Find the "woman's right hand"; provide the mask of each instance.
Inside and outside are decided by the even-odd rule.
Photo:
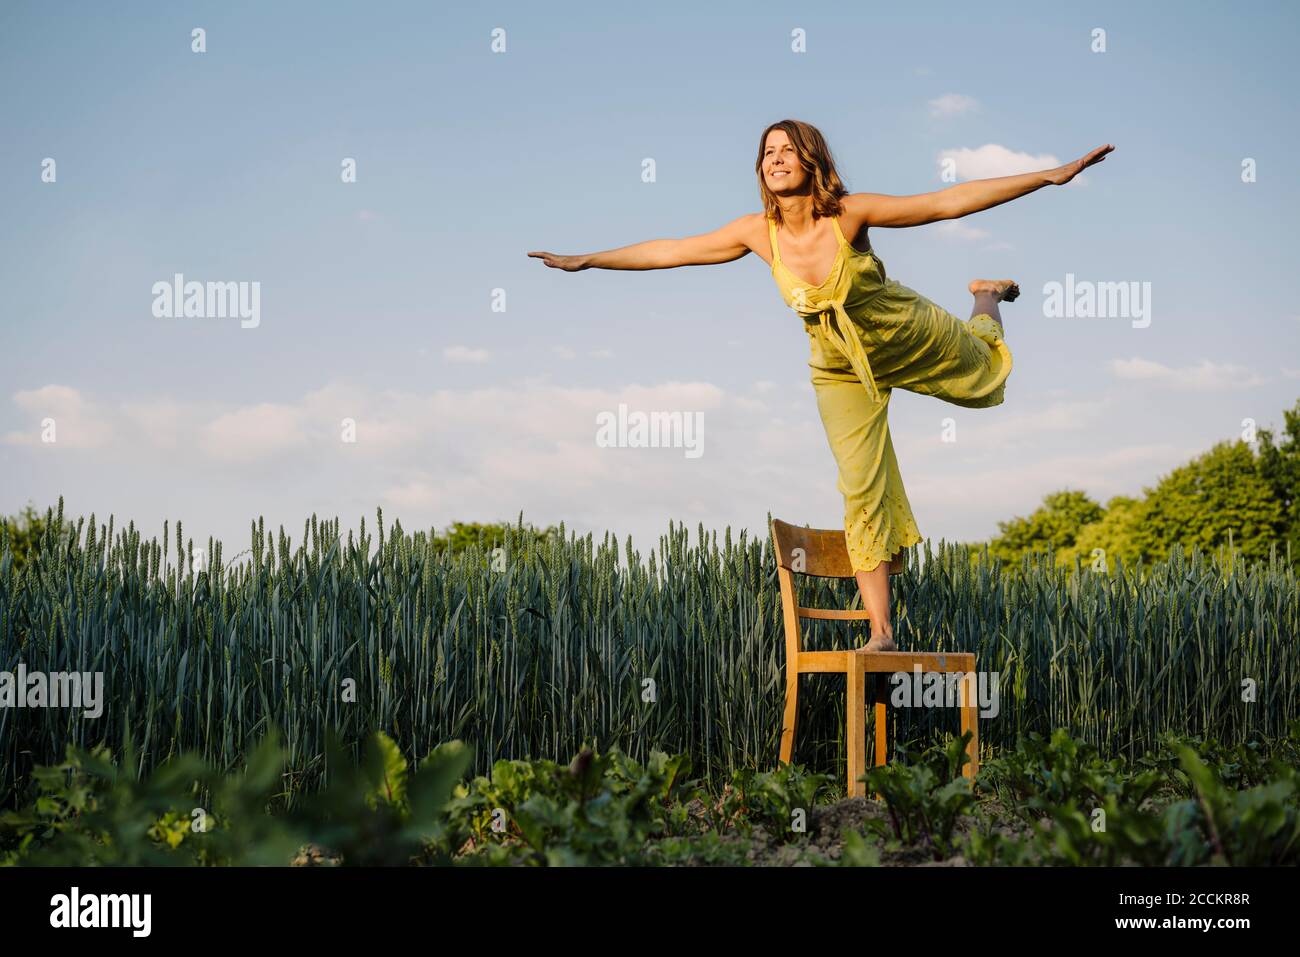
[[[583,256],[561,255],[540,251],[528,252],[528,257],[539,258],[549,267],[561,269],[567,271],[579,271],[589,267]]]
[[[1107,155],[1114,150],[1114,145],[1107,144],[1091,151],[1083,157],[1075,161],[1048,171],[1048,181],[1055,185],[1064,185],[1068,183],[1084,169],[1103,161]]]

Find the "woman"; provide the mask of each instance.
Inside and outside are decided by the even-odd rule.
[[[1051,170],[965,182],[931,193],[903,196],[847,192],[820,131],[805,122],[785,119],[764,130],[755,167],[765,211],[740,217],[713,232],[687,238],[654,240],[606,251],[572,256],[530,251],[551,267],[571,271],[593,268],[638,270],[730,262],[752,251],[768,262],[783,298],[803,320],[810,341],[812,378],[820,414],[839,469],[839,489],[844,497],[846,543],[871,626],[870,651],[894,651],[888,573],[902,571],[900,550],[921,540],[901,479],[886,420],[892,388],[935,396],[958,406],[978,408],[1001,404],[1013,357],[1003,340],[999,303],[1013,301],[1020,293],[1013,280],[974,280],[968,285],[975,304],[966,323],[886,275],[868,240],[869,227],[908,227],[959,218],[1012,200],[1050,184],[1062,185],[1109,153],[1114,146],[1101,146],[1080,159]]]

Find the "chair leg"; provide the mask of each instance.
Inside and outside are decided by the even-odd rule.
[[[978,772],[979,752],[978,705],[973,686],[976,674],[972,671],[966,673],[960,683],[960,696],[961,732],[971,731],[971,738],[967,746],[967,754],[970,760],[963,769],[963,776],[973,781]]]
[[[865,797],[865,784],[858,779],[865,773],[865,673],[861,665],[857,664],[853,653],[848,654],[846,709],[847,793],[849,797]]]
[[[798,675],[792,663],[787,663],[787,674],[786,697],[780,745],[780,762],[788,764],[791,760],[797,729]]]
[[[875,765],[881,766],[887,763],[887,729],[886,725],[887,715],[888,679],[884,673],[877,673],[875,680]]]

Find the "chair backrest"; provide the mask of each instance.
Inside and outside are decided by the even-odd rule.
[[[800,619],[815,619],[840,621],[869,620],[869,614],[863,609],[849,610],[829,609],[801,606],[797,599],[793,577],[795,573],[826,578],[855,578],[842,529],[832,530],[799,527],[773,518],[771,530],[776,556],[787,649],[787,661],[792,662],[804,652]]]
[[[788,571],[817,577],[838,578],[854,578],[855,574],[847,549],[843,529],[831,530],[799,527],[773,518],[772,523],[772,534],[778,567]]]

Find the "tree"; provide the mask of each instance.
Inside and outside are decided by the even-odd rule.
[[[51,516],[38,514],[29,502],[22,512],[12,517],[0,516],[0,556],[7,547],[14,554],[14,568],[19,571],[39,549],[41,540],[52,521]]]
[[[1058,552],[1074,545],[1080,529],[1103,518],[1103,509],[1083,491],[1062,490],[1045,495],[1043,504],[1027,518],[1019,517],[998,524],[1001,534],[989,543],[990,554],[1009,562],[1017,562],[1026,554],[1036,551],[1046,551],[1049,542]]]
[[[554,525],[542,530],[530,525],[513,525],[507,522],[493,523],[470,523],[455,521],[440,535],[434,535],[433,542],[436,548],[449,550],[454,553],[462,552],[473,544],[488,550],[501,547],[505,541],[509,530],[522,531],[531,535],[536,542],[540,543],[559,534]]]
[[[1228,544],[1230,530],[1233,544],[1250,560],[1268,559],[1270,548],[1281,539],[1285,526],[1283,510],[1268,482],[1261,476],[1252,449],[1243,441],[1221,442],[1196,459],[1165,476],[1146,496],[1140,521],[1132,530],[1135,543],[1145,559],[1164,559],[1175,542],[1211,551]]]
[[[1281,445],[1275,445],[1272,430],[1258,429],[1259,449],[1258,469],[1260,476],[1269,487],[1283,514],[1284,529],[1280,548],[1285,558],[1286,543],[1290,543],[1292,562],[1300,562],[1300,399],[1292,409],[1283,411],[1285,427]]]
[[[1116,496],[1107,502],[1102,518],[1083,527],[1079,532],[1073,545],[1062,550],[1059,554],[1060,564],[1073,565],[1076,555],[1084,565],[1090,565],[1098,558],[1105,562],[1107,570],[1113,570],[1115,559],[1122,559],[1128,567],[1136,563],[1141,554],[1136,541],[1136,529],[1142,520],[1144,505],[1142,500],[1127,496]],[[1105,554],[1099,557],[1093,553],[1099,549]]]
[[[1082,492],[1063,491],[1051,493],[1031,516],[999,523],[1001,534],[989,543],[990,554],[1014,562],[1029,553],[1054,546],[1059,564],[1092,563],[1099,548],[1109,568],[1117,558],[1128,564],[1165,559],[1175,543],[1212,552],[1230,543],[1250,561],[1266,560],[1275,546],[1284,561],[1290,543],[1292,564],[1300,564],[1300,403],[1298,399],[1292,410],[1284,412],[1285,430],[1279,441],[1271,430],[1258,429],[1259,455],[1243,441],[1223,442],[1162,478],[1154,488],[1144,488],[1142,497],[1116,496],[1102,510]],[[979,548],[972,547],[972,561]]]

